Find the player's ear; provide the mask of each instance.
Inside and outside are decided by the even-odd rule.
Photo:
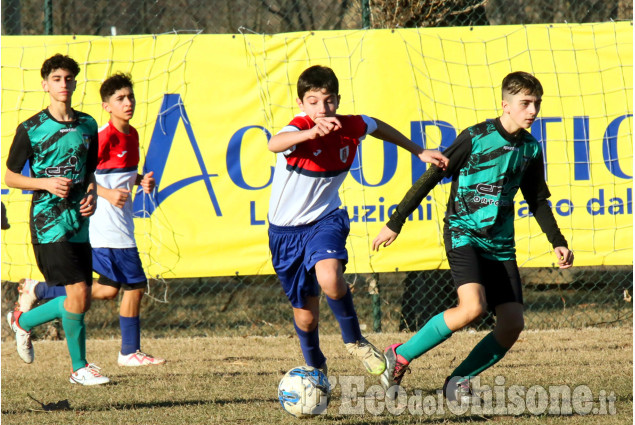
[[[111,110],[109,104],[106,102],[102,102],[102,106],[105,111],[109,113],[111,113]]]
[[[301,111],[304,112],[304,108],[303,101],[299,98],[297,98],[296,101]]]
[[[42,87],[45,92],[48,92],[48,86],[46,78],[45,80],[42,80]]]
[[[504,98],[501,103],[503,111],[503,113],[508,113],[509,111],[509,104]]]

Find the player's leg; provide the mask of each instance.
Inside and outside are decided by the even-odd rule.
[[[112,300],[116,298],[119,293],[119,286],[115,286],[102,283],[103,276],[101,276],[97,279],[93,279],[93,282],[91,290],[91,298],[94,300]]]
[[[68,282],[81,282],[85,277],[81,265],[82,253],[85,248],[79,244],[72,244],[65,242],[50,244],[37,244],[33,246],[35,257],[39,268],[50,286],[57,285],[63,285]],[[30,340],[30,330],[35,327],[48,322],[57,318],[63,319],[67,313],[75,314],[74,311],[67,311],[66,307],[76,310],[82,317],[83,324],[83,309],[85,305],[75,299],[79,293],[74,293],[72,300],[69,305],[66,296],[56,298],[36,308],[24,313],[14,312],[9,316],[9,322],[15,332],[18,345],[18,351],[22,359],[29,363],[33,360],[33,349]],[[78,362],[74,362],[75,367]]]
[[[505,355],[518,338],[524,327],[522,290],[519,272],[515,261],[504,261],[482,260],[484,274],[487,303],[494,308],[497,318],[495,329],[484,337],[472,350],[463,362],[448,377],[444,386],[444,391],[449,386],[455,389],[453,398],[472,395],[468,380],[480,374],[500,361]],[[456,382],[456,386],[448,383]]]
[[[122,340],[121,350],[119,354],[118,361],[119,366],[138,366],[159,365],[165,363],[165,359],[155,357],[142,351],[140,346],[141,340],[141,333],[140,316],[141,302],[145,291],[146,281],[133,285],[122,285],[123,293],[121,301],[119,318]]]
[[[307,365],[325,370],[326,364],[326,359],[320,348],[319,341],[319,287],[314,275],[304,265],[305,248],[312,226],[284,227],[270,224],[268,232],[269,238],[269,245],[272,256],[272,264],[284,291],[293,309],[294,317],[294,327],[298,336],[302,352]]]
[[[306,296],[304,306],[300,307],[293,307],[294,319],[294,326],[299,339],[301,348],[306,364],[324,371],[326,366],[326,359],[320,348],[319,341],[319,298],[316,296]]]
[[[17,306],[18,310],[24,312],[30,311],[38,301],[51,299],[66,295],[65,286],[49,285],[47,283],[27,278],[20,281],[18,289],[19,295]]]
[[[84,281],[66,285],[67,298],[64,300],[62,316],[62,324],[66,337],[67,344],[72,364],[73,372],[87,365],[86,356],[86,339],[84,318],[86,312],[90,306],[90,288]]]
[[[63,311],[61,319],[72,364],[72,371],[69,381],[74,384],[89,385],[96,385],[108,383],[110,379],[100,374],[100,368],[88,362],[86,358],[86,330],[84,318],[91,305],[92,263],[91,247],[89,243],[78,244],[68,243],[68,249],[72,264],[67,267],[67,272],[82,277],[81,279],[69,278],[65,281],[74,283],[65,285],[67,294],[63,307]],[[48,283],[49,278],[44,274]]]
[[[316,278],[340,327],[343,340],[349,353],[359,358],[368,372],[377,375],[381,374],[385,369],[385,360],[383,354],[362,336],[357,314],[355,310],[351,291],[343,276],[344,269],[348,256],[345,244],[350,228],[348,214],[343,210],[336,210],[314,225],[306,248],[305,265],[307,269],[314,270]]]
[[[399,385],[411,362],[445,341],[456,331],[464,327],[482,314],[486,309],[486,299],[484,287],[479,283],[482,279],[479,257],[475,250],[470,247],[462,247],[448,252],[448,257],[459,300],[458,305],[434,316],[409,340],[404,344],[395,343],[386,348],[385,353],[387,365],[386,372],[382,375],[381,382],[386,390],[394,385]]]
[[[90,305],[90,289],[87,282],[91,282],[92,276],[91,248],[88,243],[79,244],[64,242],[60,243],[35,245],[34,250],[37,263],[49,286],[66,284],[66,291],[67,295],[55,298],[45,304],[20,315],[15,324],[28,331],[34,327],[57,318],[61,319],[72,364],[71,382],[86,385],[95,385],[109,382],[108,378],[101,376],[96,366],[88,364],[86,360],[86,349],[84,315]]]
[[[155,364],[162,364],[166,361],[141,352],[140,347],[140,310],[142,298],[147,286],[147,281],[137,248],[93,248],[93,268],[100,275],[93,289],[93,298],[106,299],[114,299],[122,289],[119,320],[122,339],[121,349],[118,355],[118,366],[143,366]]]
[[[354,307],[352,295],[350,289],[343,276],[343,268],[341,260],[332,258],[319,260],[315,265],[315,275],[320,286],[326,297],[327,302],[333,313],[340,327],[344,343],[354,343],[361,340],[362,336],[357,315]]]

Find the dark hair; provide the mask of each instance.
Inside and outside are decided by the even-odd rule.
[[[44,80],[50,75],[50,73],[57,69],[62,69],[70,71],[75,78],[79,73],[80,69],[78,63],[73,59],[71,57],[60,54],[57,54],[44,61],[41,68],[41,75]]]
[[[514,95],[522,91],[527,94],[539,97],[542,97],[543,93],[543,88],[540,82],[536,77],[529,73],[520,71],[519,71],[508,74],[503,80],[502,85],[502,96],[504,99],[506,95]]]
[[[325,89],[329,94],[339,95],[339,83],[335,74],[331,68],[317,65],[308,68],[304,71],[302,73],[298,79],[297,86],[298,97],[302,99],[307,91],[314,90],[320,90]]]
[[[110,97],[118,90],[128,87],[132,90],[133,86],[132,79],[131,75],[119,72],[105,79],[100,88],[100,94],[103,102],[107,102]]]

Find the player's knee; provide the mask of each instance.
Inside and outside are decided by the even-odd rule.
[[[304,316],[294,318],[297,326],[297,327],[306,332],[310,332],[314,330],[318,324],[318,318],[310,315],[302,315]]]
[[[81,297],[74,300],[71,305],[71,311],[76,312],[85,313],[90,309],[91,303],[90,297]]]
[[[503,331],[508,337],[516,339],[520,336],[521,333],[524,329],[524,319],[520,318],[520,319],[510,321],[504,324]]]
[[[482,303],[474,303],[472,304],[464,305],[462,309],[463,311],[466,322],[469,323],[475,320],[484,315],[487,311],[487,306]]]
[[[102,285],[98,291],[94,291],[92,295],[93,299],[108,300],[112,300],[117,297],[119,293],[119,289],[111,286]]]

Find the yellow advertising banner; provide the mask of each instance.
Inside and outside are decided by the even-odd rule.
[[[633,83],[631,23],[512,26],[314,32],[268,35],[207,35],[178,33],[154,36],[114,37],[2,37],[2,176],[16,126],[48,105],[48,96],[41,90],[40,63],[57,52],[73,56],[81,67],[72,107],[93,115],[101,126],[109,120],[99,97],[99,84],[117,70],[132,73],[137,104],[132,122],[141,137],[141,171],[154,171],[158,186],[152,196],[134,195],[136,238],[147,275],[163,278],[272,274],[267,234],[267,213],[275,155],[267,150],[267,141],[299,112],[296,102],[296,79],[306,67],[317,64],[332,67],[339,77],[341,101],[338,114],[366,114],[386,122],[423,147],[444,149],[466,127],[500,115],[500,83],[507,73],[523,69],[538,76],[545,89],[540,116],[530,130],[543,146],[554,214],[576,257],[576,265],[632,265]],[[362,143],[353,166],[339,193],[351,220],[348,272],[364,273],[448,268],[442,241],[443,219],[450,183],[441,182],[414,213],[393,246],[371,253],[370,244],[408,189],[427,167],[408,152],[368,136]],[[2,196],[11,228],[2,232],[2,279],[41,278],[31,251],[28,218],[31,194],[2,184]],[[520,266],[547,267],[555,263],[554,253],[519,193],[516,203],[517,258]]]

